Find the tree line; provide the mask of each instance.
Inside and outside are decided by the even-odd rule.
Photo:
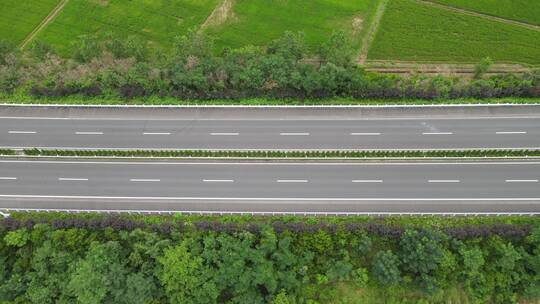
[[[37,40],[25,51],[17,51],[6,42],[0,42],[0,92],[5,95],[19,95],[55,98],[70,96],[131,99],[153,96],[183,99],[238,99],[255,97],[313,99],[344,97],[363,99],[383,99],[402,98],[429,99],[523,97],[540,97],[540,70],[517,74],[486,76],[487,69],[491,63],[490,59],[483,60],[476,68],[474,78],[417,75],[407,76],[386,75],[366,71],[355,63],[355,52],[347,35],[342,32],[336,32],[324,43],[317,47],[307,47],[303,34],[288,32],[265,47],[247,46],[241,48],[216,51],[211,38],[197,31],[191,31],[185,35],[177,38],[170,50],[150,49],[146,41],[136,36],[119,39],[112,35],[99,36],[91,35],[82,36],[73,47],[73,52],[68,58],[58,56],[52,47]]]
[[[133,216],[48,214],[30,213],[13,215],[0,221],[0,302],[5,303],[127,303],[131,304],[186,303],[299,303],[335,303],[337,284],[347,284],[361,290],[367,288],[382,290],[383,301],[392,299],[393,303],[438,303],[446,301],[445,291],[452,288],[462,289],[472,303],[516,303],[521,300],[540,298],[540,223],[536,217],[521,220],[484,218],[445,220],[438,218],[383,219],[363,218],[253,218],[233,217],[211,218],[189,218],[165,216]],[[393,292],[406,290],[414,294],[412,299],[392,298]]]

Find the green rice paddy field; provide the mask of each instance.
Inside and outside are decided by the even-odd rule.
[[[147,39],[152,47],[169,49],[176,36],[184,34],[191,28],[201,29],[215,38],[217,51],[225,47],[239,47],[247,45],[264,45],[288,31],[304,31],[307,43],[313,48],[324,41],[334,30],[343,30],[349,34],[357,51],[361,48],[362,41],[372,41],[367,56],[367,60],[474,63],[489,55],[496,63],[516,63],[540,67],[540,30],[466,14],[425,4],[415,0],[183,0],[69,0],[60,13],[33,38],[50,44],[61,56],[70,56],[74,44],[81,35],[97,33],[111,33],[119,37],[138,35]],[[0,38],[18,46],[61,0],[2,0],[0,12]],[[429,0],[440,4],[540,26],[540,1],[520,0]],[[229,4],[225,12],[221,11],[219,20],[202,26],[216,8],[220,7],[224,1]],[[375,12],[382,4],[386,4],[380,20],[375,17]],[[365,39],[372,24],[375,29],[373,39]]]
[[[120,0],[71,0],[49,26],[36,37],[41,40],[52,45],[63,55],[69,54],[70,48],[80,35],[109,32],[122,37],[132,34],[139,35],[149,40],[151,44],[167,47],[171,45],[173,38],[186,32],[189,28],[196,27],[205,20],[220,0],[162,0],[142,1]]]
[[[0,39],[5,40],[12,44],[20,44],[25,38],[49,13],[61,0],[20,1],[22,0],[1,0],[0,9]]]
[[[433,2],[474,11],[481,13],[509,19],[523,22],[538,25],[540,25],[540,1],[532,0],[430,0]]]
[[[505,23],[458,13],[424,4],[411,0],[390,0],[369,54],[369,59],[416,61],[478,62],[481,58],[489,56],[496,62],[523,63],[534,65],[540,64],[540,31],[530,29]]]
[[[285,31],[297,32],[302,30],[305,34],[307,43],[312,46],[318,45],[326,40],[334,30],[341,29],[349,33],[356,47],[360,48],[361,38],[371,21],[379,0],[290,0],[286,1],[280,0],[236,0],[230,18],[222,24],[208,29],[209,33],[216,37],[217,46],[237,47],[249,44],[263,45],[270,41],[279,37]]]

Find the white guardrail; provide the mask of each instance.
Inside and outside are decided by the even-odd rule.
[[[473,103],[439,104],[435,103],[417,104],[341,104],[318,105],[316,104],[294,105],[274,105],[270,104],[266,105],[256,105],[220,104],[160,104],[52,104],[43,103],[41,104],[29,104],[7,103],[0,103],[0,106],[23,107],[54,107],[77,108],[372,108],[411,108],[434,107],[490,107],[511,106],[515,107],[524,106],[540,106],[538,103],[526,103],[522,104],[516,103]]]
[[[287,211],[205,211],[169,210],[129,210],[83,209],[58,209],[36,208],[0,208],[0,215],[5,217],[9,216],[9,212],[55,212],[78,213],[96,213],[119,214],[175,214],[198,215],[247,215],[270,216],[290,215],[301,216],[535,216],[540,215],[540,212],[309,212]]]

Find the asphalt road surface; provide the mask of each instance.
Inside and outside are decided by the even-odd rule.
[[[357,163],[316,163],[304,162],[296,163],[166,162],[53,161],[34,161],[0,160],[0,208],[81,209],[118,210],[250,211],[259,212],[286,211],[299,212],[540,212],[540,161],[463,162]]]
[[[53,148],[136,149],[387,149],[462,149],[485,148],[540,148],[540,118],[497,118],[407,119],[333,120],[190,120],[70,119],[22,118],[5,118],[0,118],[0,147],[26,148],[30,147]]]

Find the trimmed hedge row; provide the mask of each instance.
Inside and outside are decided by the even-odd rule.
[[[366,151],[232,151],[186,150],[57,150],[39,149],[36,148],[32,149],[25,149],[24,154],[30,156],[70,156],[93,157],[206,157],[210,158],[219,157],[252,158],[395,158],[414,157],[418,158],[429,157],[536,157],[540,156],[540,150],[462,150],[458,151],[448,150],[428,150],[424,151],[392,150]]]
[[[0,149],[0,155],[15,155],[15,151],[11,149]]]

